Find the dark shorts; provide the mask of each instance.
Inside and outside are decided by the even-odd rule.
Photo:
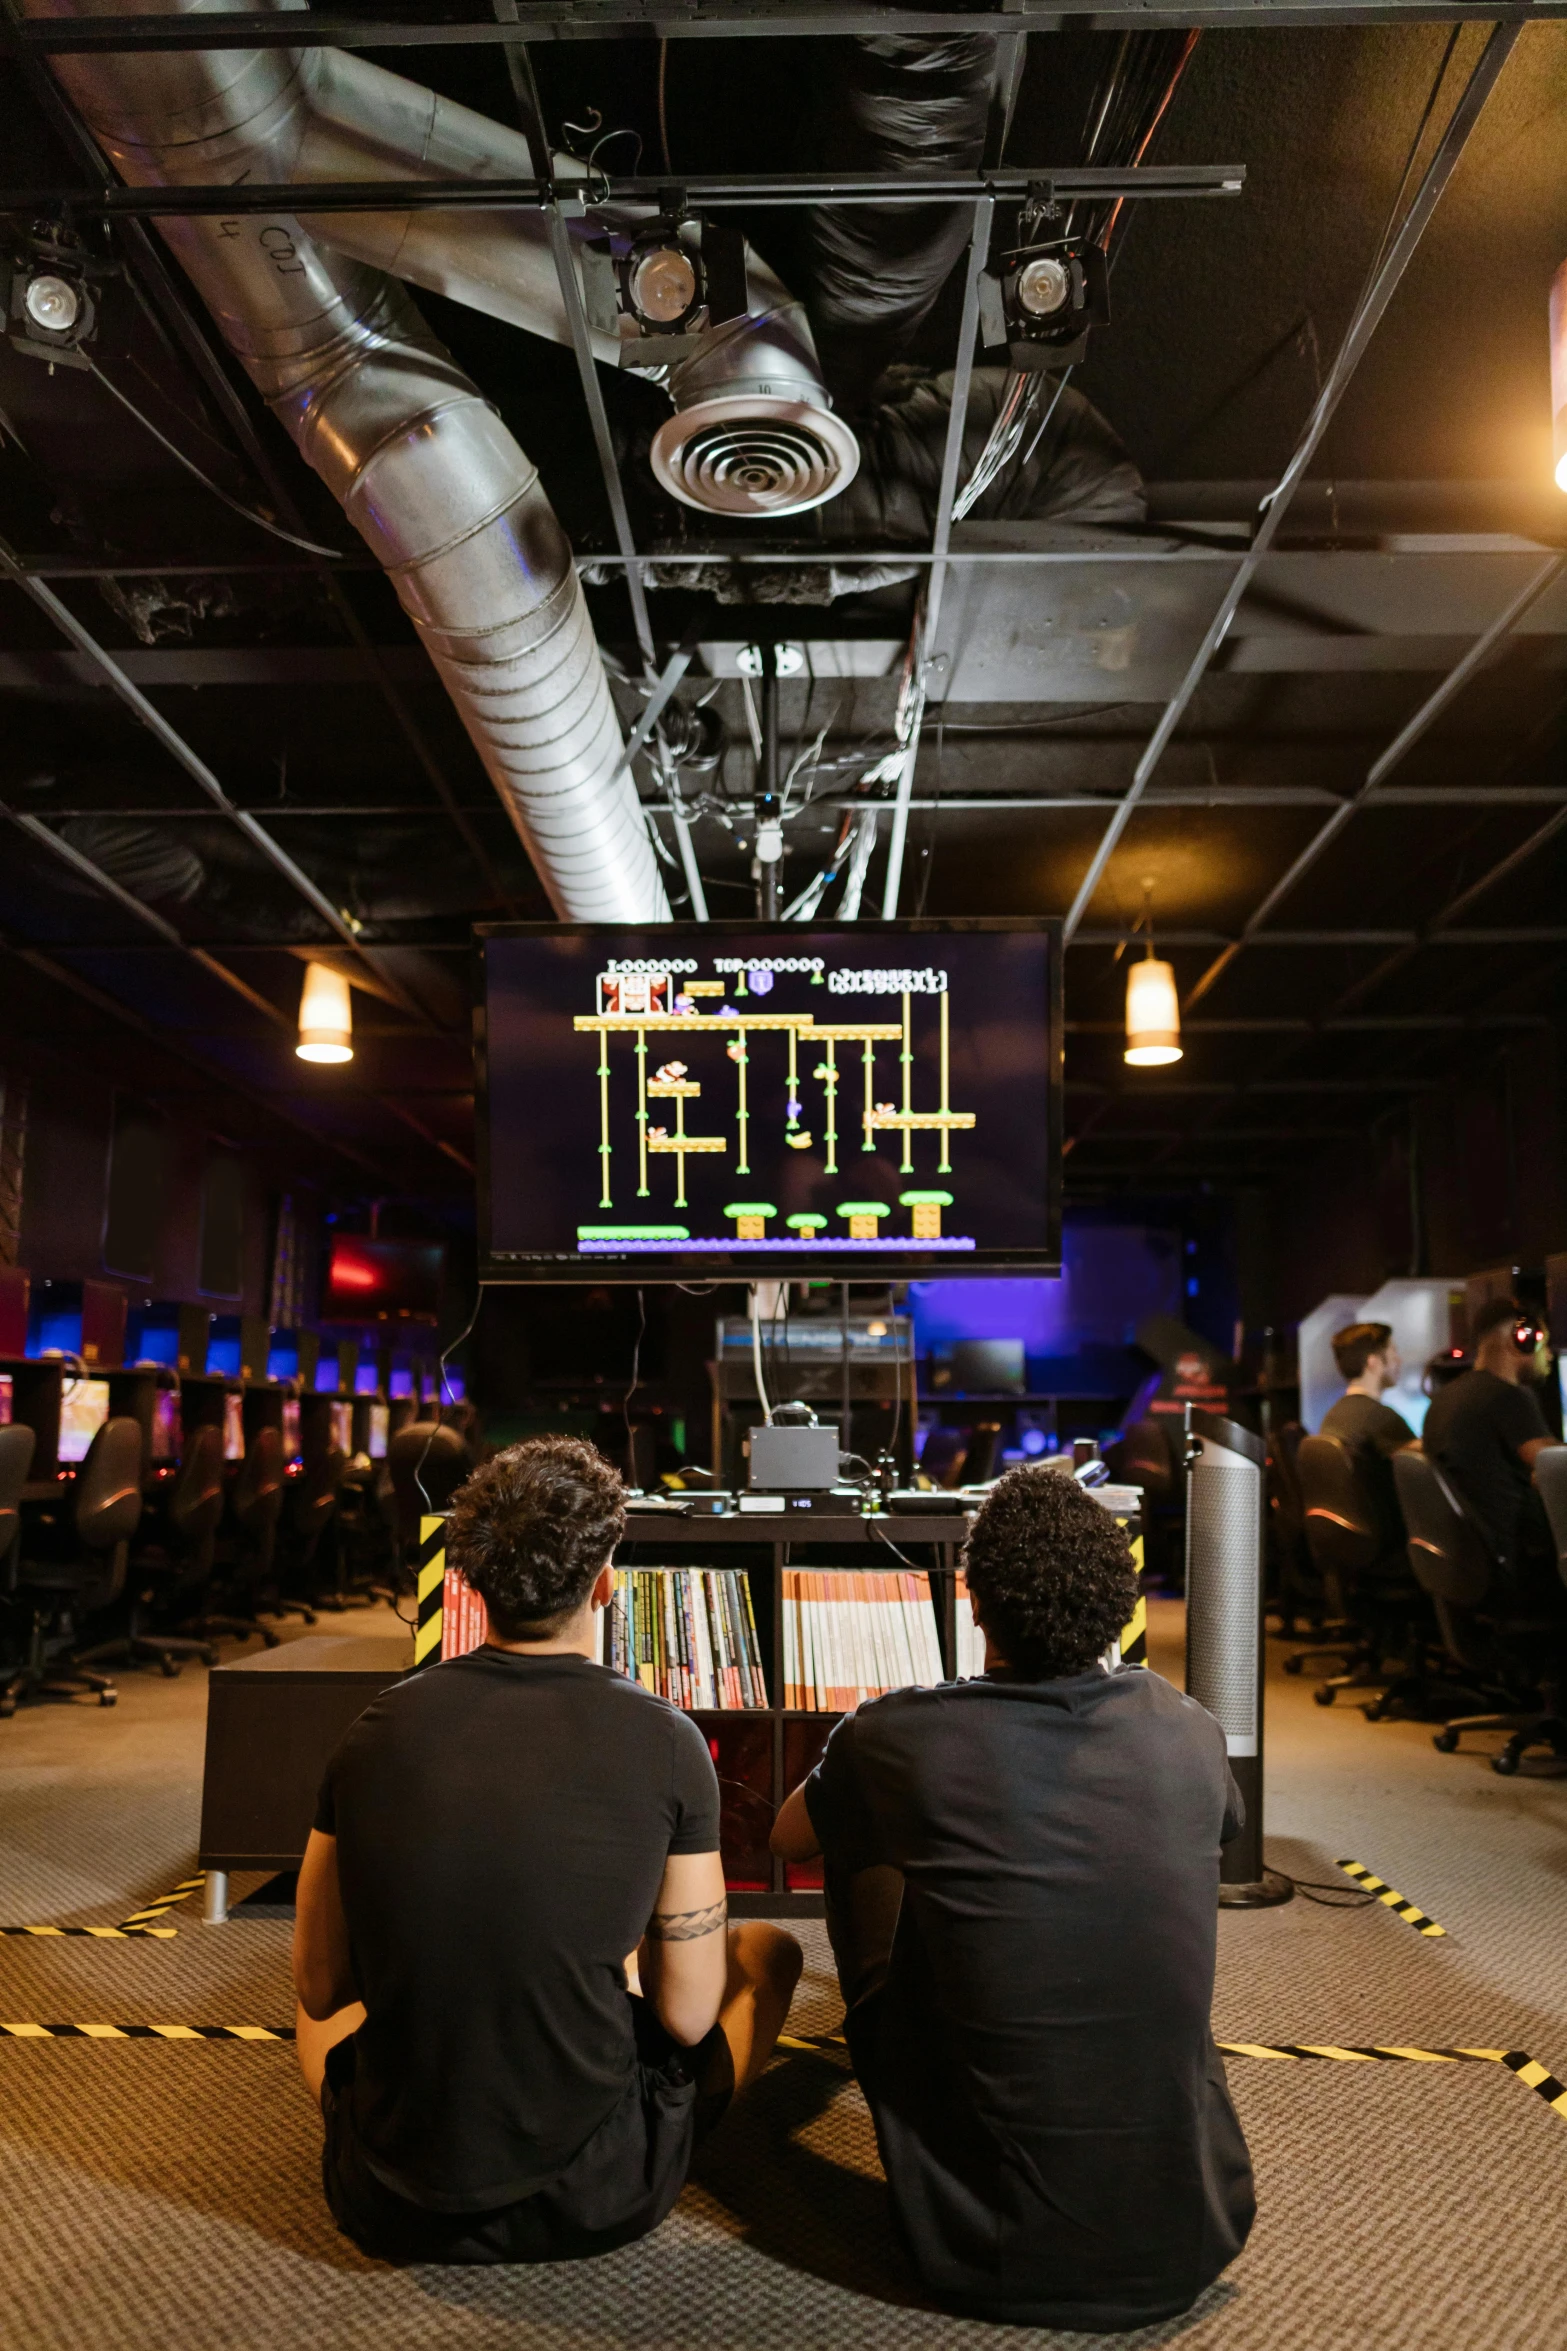
[[[476,2213],[437,2212],[411,2202],[386,2184],[373,2169],[353,2127],[351,2089],[356,2055],[352,2036],[329,2051],[321,2099],[325,2131],[321,2173],[326,2199],[339,2228],[367,2254],[398,2263],[493,2264],[585,2259],[635,2241],[659,2225],[682,2191],[694,2146],[719,2120],[733,2095],[733,2064],[720,2026],[691,2049],[674,2042],[643,1999],[630,1994],[638,2062],[625,2096],[551,2185],[513,2204]]]

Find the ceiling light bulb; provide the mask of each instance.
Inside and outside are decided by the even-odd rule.
[[[685,315],[697,297],[696,270],[690,256],[677,243],[648,249],[633,261],[629,275],[629,290],[635,310],[648,323],[673,324]]]
[[[36,326],[50,332],[67,333],[74,327],[80,314],[81,302],[78,290],[67,280],[55,274],[42,274],[32,278],[27,285],[24,298],[26,312]]]
[[[300,1003],[297,1058],[319,1064],[342,1064],[353,1060],[351,1001],[349,983],[339,972],[313,961],[307,966]]]
[[[1182,1059],[1179,1002],[1172,965],[1151,957],[1130,966],[1127,984],[1125,1062],[1134,1066],[1148,1067],[1168,1065]]]
[[[1071,290],[1071,279],[1064,263],[1053,256],[1042,256],[1027,262],[1019,273],[1017,281],[1017,299],[1020,307],[1028,316],[1041,317],[1053,315],[1067,303]]]

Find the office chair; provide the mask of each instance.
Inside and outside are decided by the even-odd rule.
[[[1267,1434],[1264,1480],[1267,1521],[1268,1564],[1270,1576],[1269,1606],[1279,1619],[1279,1631],[1288,1639],[1322,1631],[1331,1606],[1305,1537],[1305,1504],[1297,1458],[1305,1433],[1298,1422],[1284,1422]],[[1332,1652],[1319,1649],[1302,1653],[1301,1664],[1286,1659],[1285,1670],[1299,1673],[1307,1656]]]
[[[1428,1705],[1432,1699],[1425,1665],[1430,1645],[1423,1626],[1420,1587],[1412,1582],[1403,1536],[1388,1526],[1350,1450],[1331,1437],[1303,1437],[1294,1459],[1303,1507],[1303,1534],[1332,1619],[1346,1625],[1352,1637],[1347,1646],[1311,1647],[1286,1660],[1286,1670],[1298,1673],[1309,1657],[1338,1656],[1341,1666],[1314,1693],[1318,1705],[1332,1705],[1339,1689],[1381,1687],[1381,1695],[1365,1708],[1368,1719],[1381,1719],[1396,1707]],[[1402,1658],[1406,1671],[1389,1685],[1382,1669],[1389,1653]]]
[[[1182,1435],[1179,1417],[1148,1415],[1133,1422],[1110,1453],[1113,1477],[1142,1489],[1144,1553],[1149,1578],[1177,1591],[1184,1583],[1185,1476],[1177,1466],[1175,1447]]]
[[[34,1431],[23,1423],[0,1426],[0,1589],[9,1592],[13,1587],[17,1551],[21,1527],[21,1495],[31,1467],[35,1445]]]
[[[48,1559],[22,1555],[17,1567],[13,1598],[30,1612],[27,1658],[0,1683],[0,1715],[14,1715],[18,1701],[30,1696],[71,1697],[91,1691],[103,1706],[117,1703],[113,1681],[69,1657],[57,1660],[48,1657],[49,1636],[67,1620],[73,1624],[113,1604],[123,1591],[130,1545],[142,1518],[142,1433],[137,1420],[115,1416],[96,1432],[70,1497],[70,1533],[61,1540],[75,1545],[76,1556]],[[50,1512],[42,1525],[59,1533],[57,1518]]]
[[[214,1541],[224,1502],[224,1456],[221,1430],[203,1425],[188,1432],[178,1470],[161,1504],[156,1539],[132,1553],[129,1579],[132,1586],[129,1620],[123,1633],[74,1654],[74,1663],[85,1666],[156,1661],[166,1679],[176,1677],[182,1660],[197,1657],[209,1667],[217,1661],[210,1640],[202,1634],[160,1632],[151,1628],[160,1608],[175,1605],[204,1586],[212,1570]]]
[[[1562,1627],[1540,1614],[1512,1608],[1500,1588],[1500,1565],[1477,1521],[1455,1488],[1428,1456],[1408,1450],[1393,1457],[1395,1485],[1407,1532],[1409,1561],[1419,1582],[1432,1599],[1444,1648],[1469,1685],[1504,1697],[1531,1692],[1544,1703],[1503,1713],[1454,1716],[1434,1736],[1433,1743],[1442,1753],[1454,1753],[1465,1731],[1506,1730],[1510,1735],[1503,1750],[1491,1759],[1493,1770],[1511,1777],[1528,1747],[1548,1744],[1557,1755],[1567,1755],[1567,1722],[1561,1714]]]
[[[310,1607],[340,1613],[351,1607],[374,1605],[374,1594],[348,1591],[343,1580],[343,1553],[337,1524],[343,1486],[350,1460],[343,1448],[334,1445],[305,1459],[299,1478],[290,1481],[284,1521],[291,1549],[290,1582],[304,1581]]]
[[[276,1565],[277,1538],[287,1490],[282,1434],[275,1428],[263,1427],[251,1437],[230,1495],[228,1528],[220,1543],[221,1567],[216,1592],[220,1610],[197,1619],[198,1630],[235,1633],[243,1639],[258,1632],[267,1648],[278,1646],[279,1636],[260,1621],[260,1615],[287,1616],[297,1614],[308,1625],[316,1624],[315,1612],[306,1602],[281,1595]]]

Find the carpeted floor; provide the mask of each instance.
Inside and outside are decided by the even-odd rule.
[[[610,2346],[712,2346],[714,2351],[912,2351],[991,2338],[922,2306],[900,2273],[864,2104],[832,2058],[790,2051],[715,2134],[677,2211],[652,2241],[592,2264],[513,2272],[392,2271],[364,2259],[336,2235],[316,2187],[318,2129],[285,2045],[0,2041],[0,2341],[11,2351],[401,2350],[610,2351]],[[1501,2067],[1234,2060],[1229,2074],[1257,2167],[1261,2213],[1246,2255],[1186,2320],[1123,2339],[1213,2351],[1554,2351],[1567,2337],[1567,2122]],[[1437,1757],[1421,1725],[1372,1725],[1275,1673],[1269,1688],[1269,1860],[1299,1876],[1342,1884],[1335,1859],[1358,1857],[1450,1930],[1446,1941],[1425,1940],[1387,1912],[1310,1906],[1222,1917],[1215,2030],[1228,2040],[1522,2047],[1567,2079],[1567,1785],[1542,1767],[1506,1782],[1475,1756]],[[110,1923],[190,1872],[195,1851],[205,1676],[188,1668],[177,1683],[127,1672],[118,1709],[32,1708],[0,1727],[0,1922]],[[271,2024],[288,2020],[288,1913],[251,1902],[215,1931],[188,1904],[168,1944],[0,1940],[0,2018],[17,2021]],[[830,2030],[839,2009],[820,1927],[805,1926],[808,1963],[792,2031]],[[1179,1610],[1155,1608],[1155,1661],[1179,1675]],[[1087,2344],[1089,2337],[1026,2333],[1020,2345]]]

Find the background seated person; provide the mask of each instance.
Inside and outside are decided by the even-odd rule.
[[[595,1614],[612,1596],[611,1556],[624,1527],[624,1487],[590,1445],[548,1437],[499,1453],[457,1493],[448,1526],[447,1559],[486,1601],[487,1645],[410,1677],[374,1703],[348,1733],[329,1767],[299,1881],[294,1959],[301,2069],[326,2121],[323,2185],[337,2224],[366,2251],[395,2261],[535,2262],[589,2255],[638,2239],[659,2224],[681,2191],[695,2138],[768,2060],[801,1967],[795,1940],[765,1923],[727,1929],[716,1777],[704,1738],[690,1717],[596,1662]]]
[[[1332,1338],[1332,1349],[1337,1367],[1347,1383],[1346,1392],[1324,1415],[1319,1433],[1338,1442],[1352,1455],[1359,1478],[1377,1510],[1378,1520],[1390,1547],[1403,1544],[1403,1530],[1390,1463],[1395,1454],[1420,1442],[1402,1415],[1381,1401],[1385,1391],[1396,1386],[1401,1375],[1401,1357],[1389,1324],[1362,1322],[1345,1327]]]
[[[1512,1299],[1492,1299],[1479,1309],[1470,1332],[1474,1366],[1443,1387],[1433,1399],[1424,1427],[1425,1449],[1446,1472],[1481,1525],[1506,1573],[1540,1581],[1542,1597],[1561,1598],[1554,1551],[1542,1506],[1531,1481],[1538,1452],[1554,1442],[1532,1384],[1548,1376],[1551,1360],[1547,1333]]]
[[[838,1722],[816,1771],[784,1804],[773,1849],[793,1861],[824,1853],[828,1914],[855,2069],[870,2106],[896,2217],[913,2267],[932,2295],[964,2314],[1040,2326],[1112,2332],[1182,2314],[1243,2247],[1255,2211],[1250,2161],[1210,2031],[1221,1844],[1243,1819],[1221,1732],[1208,1713],[1149,1670],[1106,1670],[1105,1656],[1135,1605],[1135,1568],[1116,1522],[1067,1475],[1029,1467],[1005,1475],[974,1520],[964,1563],[987,1650],[984,1678],[886,1695]]]

